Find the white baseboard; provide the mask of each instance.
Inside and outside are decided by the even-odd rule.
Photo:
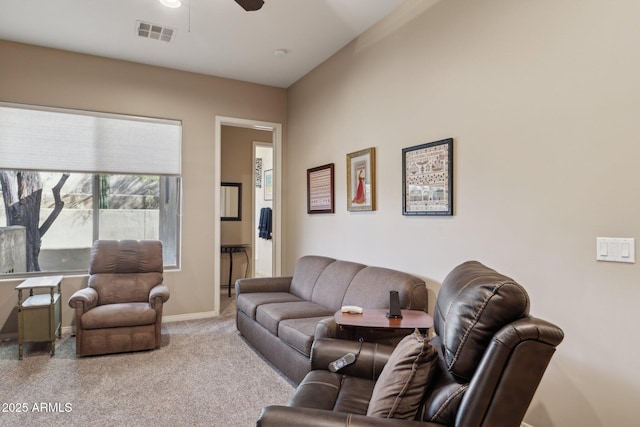
[[[216,317],[218,316],[214,311],[205,312],[193,313],[177,315],[163,316],[163,322],[172,322],[192,320],[198,320]],[[5,340],[18,340],[18,332],[12,333],[0,334],[0,341]],[[75,327],[71,326],[63,326],[61,331],[63,335],[73,335],[75,332]]]
[[[0,334],[0,341],[7,340],[16,340],[18,337],[17,331],[16,333],[10,333]]]
[[[171,322],[191,320],[197,320],[211,318],[219,316],[213,311],[193,313],[177,315],[163,316],[162,321],[167,323]]]

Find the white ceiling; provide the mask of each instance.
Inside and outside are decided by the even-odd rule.
[[[0,39],[119,59],[280,87],[288,87],[404,2],[406,0],[267,0],[260,10],[248,13],[233,0],[184,0],[181,8],[171,9],[161,5],[158,0],[0,0]],[[173,41],[168,42],[138,37],[135,22],[139,20],[176,29]],[[283,56],[274,56],[274,50],[283,49],[288,53]]]

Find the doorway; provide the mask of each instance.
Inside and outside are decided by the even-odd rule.
[[[282,204],[281,191],[282,159],[282,124],[276,123],[217,116],[215,122],[216,129],[214,147],[215,158],[214,189],[214,200],[219,201],[221,196],[222,136],[223,126],[246,128],[271,132],[272,162],[271,176],[272,182],[272,238],[270,243],[271,247],[271,276],[281,276],[282,250],[282,218],[281,214]],[[214,279],[215,290],[214,311],[218,315],[220,310],[221,284],[220,276],[221,266],[221,214],[219,202],[214,204],[214,227],[215,231],[214,242],[214,269],[216,273]],[[248,215],[255,216],[255,209],[249,210],[255,203],[255,196],[246,210]],[[256,243],[252,242],[251,254],[253,254]],[[250,271],[255,271],[253,263]],[[256,224],[259,219],[259,215],[255,220]],[[251,190],[248,194],[254,194]]]
[[[256,182],[253,187],[253,242],[252,246],[253,262],[253,277],[273,277],[273,257],[271,224],[273,216],[273,144],[253,141],[253,164],[255,164],[255,178]]]

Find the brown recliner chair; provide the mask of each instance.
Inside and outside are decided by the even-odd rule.
[[[385,426],[400,425],[466,427],[519,427],[556,347],[563,340],[563,332],[557,326],[529,315],[529,299],[525,290],[511,279],[475,261],[469,261],[455,268],[445,279],[437,297],[434,319],[435,337],[429,342],[437,351],[437,357],[432,357],[428,368],[436,372],[427,384],[417,391],[417,413],[412,420],[381,418],[366,415],[376,381],[394,348],[364,342],[356,362],[335,374],[327,370],[328,364],[349,352],[357,353],[360,346],[357,342],[328,339],[317,340],[312,351],[312,370],[299,385],[288,406],[270,406],[262,410],[257,426]],[[404,396],[410,396],[410,385]]]
[[[76,338],[76,355],[95,355],[153,349],[161,346],[161,324],[163,303],[169,299],[169,288],[163,282],[162,242],[153,240],[98,240],[93,244],[89,272],[88,287],[75,292],[69,300],[69,306],[75,310]]]

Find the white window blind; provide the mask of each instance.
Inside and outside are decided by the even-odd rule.
[[[0,103],[0,169],[25,170],[37,170],[116,173],[159,175],[179,175],[181,171],[181,157],[182,125],[177,121],[156,119],[110,114],[48,108],[6,103]]]

